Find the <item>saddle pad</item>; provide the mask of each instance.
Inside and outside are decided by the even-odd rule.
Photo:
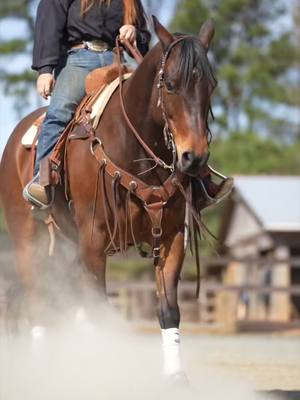
[[[117,77],[117,78],[104,88],[94,103],[92,107],[91,118],[93,121],[93,128],[96,129],[98,125],[105,108],[114,92],[118,88],[119,84],[119,77]],[[132,73],[128,73],[123,75],[123,80],[127,80],[131,77]]]
[[[118,77],[105,87],[98,96],[95,100],[92,107],[91,118],[93,122],[93,128],[96,129],[100,121],[102,115],[111,97],[119,85],[119,77]],[[42,123],[44,119],[46,114],[45,113],[37,119],[33,124],[25,133],[22,138],[21,142],[23,146],[27,148],[31,148],[35,138],[38,130]],[[123,75],[123,80],[128,80],[133,73],[128,73]]]
[[[38,131],[38,130],[42,123],[44,119],[46,114],[44,113],[43,113],[25,133],[22,138],[21,142],[24,147],[27,148],[31,148],[32,145]]]

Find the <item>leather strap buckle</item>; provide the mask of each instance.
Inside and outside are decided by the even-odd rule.
[[[144,202],[144,207],[147,209],[154,210],[158,209],[162,209],[167,203],[166,201],[158,201],[160,202],[150,203]]]
[[[99,52],[105,52],[109,50],[109,46],[106,42],[99,40],[95,40],[91,41],[83,41],[84,48],[94,51]]]
[[[160,257],[160,248],[158,247],[154,247],[156,248],[153,248],[152,254],[154,258],[155,259],[159,259]]]
[[[152,236],[155,238],[161,238],[162,234],[162,228],[154,227],[156,228],[152,228]]]

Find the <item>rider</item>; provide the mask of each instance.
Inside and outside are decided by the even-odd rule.
[[[147,29],[144,11],[140,0],[41,0],[38,7],[34,38],[33,61],[32,68],[38,71],[37,88],[40,95],[45,99],[51,96],[50,104],[44,120],[38,142],[33,180],[26,185],[23,194],[25,199],[41,205],[49,202],[48,194],[44,187],[39,184],[39,166],[42,159],[50,154],[63,130],[72,118],[77,107],[85,94],[85,78],[92,70],[112,64],[114,57],[113,49],[116,38],[119,34],[121,42],[127,39],[131,44],[135,44],[143,55],[148,51],[151,35]]]
[[[40,161],[51,153],[61,134],[73,116],[77,107],[85,94],[85,79],[92,70],[112,64],[114,57],[113,48],[118,34],[121,41],[127,40],[132,44],[136,44],[143,56],[148,50],[151,36],[147,28],[144,10],[140,0],[41,0],[38,7],[35,30],[32,68],[38,72],[37,89],[40,95],[45,99],[51,96],[50,103],[41,130],[37,146],[34,177],[24,188],[23,195],[25,199],[39,206],[48,205],[50,200],[47,189],[39,184],[39,171]],[[219,186],[211,180],[211,172],[207,167],[201,177],[201,185],[208,203],[213,203],[223,198],[231,190],[232,182],[225,179]]]

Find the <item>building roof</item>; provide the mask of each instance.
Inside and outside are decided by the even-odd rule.
[[[268,231],[300,232],[300,176],[235,176],[235,187],[236,191],[258,219],[261,223],[264,229]]]

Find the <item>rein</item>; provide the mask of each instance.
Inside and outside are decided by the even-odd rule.
[[[174,167],[166,164],[162,159],[155,155],[155,154],[150,148],[144,141],[132,123],[126,111],[124,103],[123,92],[123,76],[121,56],[120,40],[117,37],[116,41],[116,45],[117,57],[119,72],[119,80],[120,84],[119,93],[121,107],[124,118],[127,124],[138,141],[147,153],[155,163],[155,168],[157,165],[165,169],[170,169],[173,173]]]

